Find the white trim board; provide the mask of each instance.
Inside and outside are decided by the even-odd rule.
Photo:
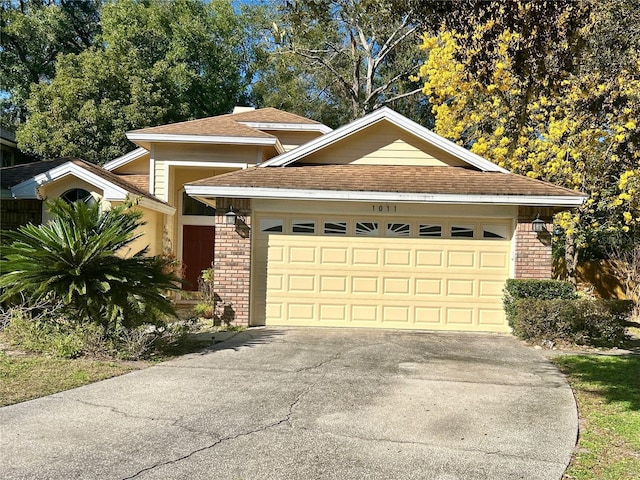
[[[154,201],[146,197],[135,197],[138,198],[138,205],[164,214],[173,215],[176,213],[176,208],[166,204],[159,202]]]
[[[338,141],[363,130],[381,121],[386,120],[407,132],[428,143],[483,171],[510,173],[505,169],[436,134],[430,130],[403,116],[387,107],[382,107],[363,117],[307,143],[297,148],[273,158],[261,164],[260,167],[275,166],[287,166]]]
[[[139,144],[138,142],[147,143],[182,143],[205,144],[249,145],[269,146],[273,146],[277,152],[282,153],[285,151],[279,140],[275,137],[271,138],[255,137],[214,136],[210,135],[191,135],[169,134],[156,134],[126,133],[127,138],[133,142]]]
[[[325,134],[334,130],[323,124],[307,124],[303,123],[299,124],[287,123],[258,122],[242,121],[237,121],[237,123],[259,130],[288,131],[303,131],[320,132]]]
[[[142,147],[138,148],[128,153],[108,162],[104,164],[102,168],[106,170],[111,171],[122,166],[127,164],[143,156],[149,152],[148,150]]]
[[[217,187],[186,184],[184,189],[191,197],[223,197],[246,198],[284,199],[309,200],[395,202],[440,204],[489,204],[506,205],[570,207],[582,205],[586,197],[568,196],[547,196],[456,194],[407,193],[399,192],[384,192],[317,190],[245,187]]]
[[[197,161],[166,160],[162,162],[166,165],[174,166],[197,167],[201,167],[224,168],[228,168],[247,169],[249,164],[245,162],[237,162]]]

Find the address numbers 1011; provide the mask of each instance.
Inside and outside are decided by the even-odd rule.
[[[379,204],[373,204],[372,207],[372,211],[376,213],[397,213],[397,206],[395,205],[383,204],[385,205]]]

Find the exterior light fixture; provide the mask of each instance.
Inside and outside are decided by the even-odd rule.
[[[223,222],[227,225],[236,225],[237,215],[232,206],[229,206],[227,213],[225,215],[225,222]]]
[[[532,222],[532,230],[537,233],[540,233],[546,231],[546,225],[544,220],[540,219],[540,217],[538,213],[536,217]]]

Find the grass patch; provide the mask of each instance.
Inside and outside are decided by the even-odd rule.
[[[48,395],[119,375],[138,369],[145,364],[135,365],[131,363],[82,359],[67,359],[36,355],[12,356],[0,351],[0,406],[5,406]]]
[[[577,400],[581,424],[579,441],[570,465],[563,478],[567,480],[635,480],[640,478],[640,356],[562,356],[552,360],[567,377]]]
[[[196,335],[186,335],[181,341],[163,345],[163,348],[157,351],[146,361],[124,361],[113,358],[108,360],[86,357],[72,359],[37,353],[22,353],[18,355],[10,355],[0,349],[0,407],[22,402],[67,390],[123,374],[183,355],[200,351],[204,348],[212,344],[210,336],[205,340],[198,339]],[[5,334],[0,331],[0,344],[7,340]]]

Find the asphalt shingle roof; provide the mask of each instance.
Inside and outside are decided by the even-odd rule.
[[[273,108],[264,108],[256,110],[224,115],[146,128],[128,132],[134,134],[186,135],[193,135],[262,138],[275,138],[274,136],[238,122],[274,123],[291,124],[319,124],[319,122]]]
[[[13,166],[0,168],[0,185],[2,189],[7,189],[24,181],[34,176],[38,175],[58,166],[69,161],[69,158],[58,158],[50,160],[40,161]]]
[[[144,175],[138,175],[132,176],[132,181],[128,181],[122,176],[115,174],[98,166],[78,158],[68,157],[56,159],[3,168],[0,169],[0,181],[2,188],[8,189],[26,180],[64,164],[70,162],[122,188],[133,195],[145,197],[159,203],[168,204],[148,192],[148,176]],[[146,177],[146,190],[144,184],[144,179],[138,177]]]
[[[414,193],[436,194],[483,195],[562,196],[584,196],[584,194],[535,179],[513,174],[497,172],[485,172],[459,167],[410,166],[362,165],[325,165],[321,166],[300,166],[251,168],[201,180],[190,183],[194,185],[222,187],[243,187],[288,189]]]

